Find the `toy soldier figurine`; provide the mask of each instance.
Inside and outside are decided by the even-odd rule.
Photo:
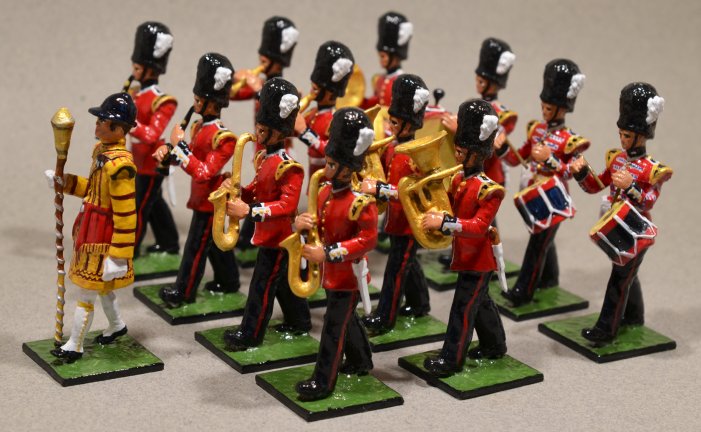
[[[392,89],[392,101],[388,111],[391,133],[398,139],[389,145],[382,156],[382,164],[387,177],[387,183],[366,179],[362,182],[362,191],[382,201],[389,201],[384,232],[390,239],[390,248],[380,298],[375,312],[364,317],[363,322],[370,333],[384,333],[394,328],[398,314],[417,317],[427,315],[430,310],[428,287],[423,271],[416,255],[418,244],[413,235],[397,193],[397,185],[402,178],[418,173],[409,155],[395,152],[396,145],[414,140],[416,131],[422,127],[425,111],[428,104],[429,92],[423,80],[416,75],[404,74],[397,79]],[[399,308],[402,296],[406,298],[404,307]]]
[[[516,152],[504,141],[495,145],[497,154],[512,166],[518,165],[521,161],[530,160],[530,169],[534,176],[530,184],[556,176],[566,186],[566,182],[572,175],[567,165],[571,160],[590,146],[590,141],[576,134],[564,124],[566,113],[573,111],[577,96],[583,85],[585,77],[574,62],[564,59],[555,59],[545,66],[543,87],[540,96],[543,122],[531,121],[528,126],[526,143]],[[558,285],[559,272],[554,240],[561,219],[541,231],[530,235],[519,275],[514,287],[507,292],[502,293],[515,307],[531,301],[537,287],[546,288]],[[566,195],[566,190],[562,190],[561,194]]]
[[[350,186],[352,173],[361,171],[365,153],[373,141],[374,135],[371,122],[359,108],[343,108],[336,112],[331,123],[326,158],[325,176],[332,181],[319,191],[317,214],[302,213],[295,221],[295,227],[298,232],[317,226],[323,246],[305,245],[301,255],[312,263],[322,263],[324,287],[328,301],[315,369],[310,379],[297,383],[296,390],[302,400],[317,400],[329,396],[334,390],[338,372],[362,375],[367,373],[373,367],[369,342],[356,312],[360,296],[360,286],[366,282],[367,266],[366,254],[374,248],[377,240],[377,211],[374,201],[371,197],[354,192]]]
[[[152,155],[160,162],[169,154],[175,158],[185,172],[192,177],[190,198],[186,206],[194,211],[178,275],[174,284],[160,289],[159,296],[169,307],[178,307],[184,302],[191,303],[196,300],[197,289],[204,272],[207,256],[214,270],[214,280],[204,285],[206,290],[229,293],[239,291],[239,277],[233,251],[224,252],[212,246],[212,231],[213,206],[208,200],[209,194],[220,186],[224,178],[220,171],[233,154],[237,137],[223,125],[220,119],[221,109],[229,104],[229,93],[232,81],[233,68],[229,60],[221,54],[209,53],[199,58],[196,81],[193,89],[194,97],[193,111],[202,116],[202,120],[194,123],[191,132],[191,146],[184,142],[184,131],[178,127],[174,128],[171,140],[175,145],[163,145]]]
[[[165,144],[161,137],[177,108],[177,102],[175,98],[162,92],[158,85],[160,75],[165,74],[168,60],[173,45],[173,37],[167,26],[157,22],[146,22],[137,27],[133,53],[131,59],[133,63],[132,78],[140,83],[141,89],[133,98],[137,109],[137,125],[130,133],[134,162],[137,166],[136,185],[137,228],[136,233],[135,256],[139,255],[141,242],[145,236],[147,222],[153,231],[156,243],[146,249],[148,253],[163,252],[174,254],[179,252],[179,242],[177,229],[171,211],[162,196],[161,187],[164,177],[156,171],[157,163],[151,155],[160,146]]]
[[[431,374],[443,377],[461,371],[463,367],[474,328],[478,334],[479,346],[467,353],[472,358],[502,358],[506,352],[505,336],[498,310],[488,294],[488,288],[492,273],[497,267],[490,238],[490,227],[504,196],[504,188],[486,176],[483,171],[483,163],[491,156],[493,143],[498,129],[498,118],[491,104],[485,100],[472,99],[462,104],[458,111],[458,125],[455,137],[456,157],[463,166],[463,171],[454,176],[451,183],[454,216],[438,212],[428,212],[421,225],[425,230],[438,229],[444,234],[453,236],[453,255],[451,270],[460,272],[450,312],[446,338],[439,356],[425,359],[424,366]]]
[[[636,82],[624,87],[620,95],[620,112],[618,122],[621,149],[610,149],[606,155],[606,170],[598,175],[599,183],[583,157],[572,162],[569,167],[582,189],[589,193],[596,193],[610,185],[609,205],[619,200],[624,200],[644,217],[650,221],[650,211],[657,201],[663,183],[670,179],[673,173],[671,169],[650,157],[646,151],[646,141],[653,139],[658,118],[663,109],[664,101],[651,84]],[[597,345],[609,344],[616,336],[621,325],[642,325],[644,321],[644,308],[641,288],[637,273],[647,249],[645,248],[623,265],[613,264],[600,315],[594,327],[583,329],[581,333],[583,337]]]
[[[335,107],[337,98],[344,95],[354,64],[354,59],[350,50],[343,44],[332,40],[321,45],[318,50],[313,71],[310,78],[312,83],[311,95],[317,103],[316,107],[304,115],[305,124],[299,134],[299,139],[308,146],[309,166],[309,176],[326,165],[324,151],[328,141],[328,131]]]
[[[121,317],[114,290],[125,287],[133,283],[134,276],[132,263],[136,226],[135,183],[136,168],[131,154],[125,147],[125,137],[131,128],[136,125],[136,108],[132,99],[127,93],[118,93],[107,97],[100,107],[89,108],[89,112],[97,117],[95,135],[99,141],[94,147],[89,178],[69,174],[63,175],[64,192],[83,199],[83,203],[73,228],[74,248],[68,276],[80,289],[70,338],[64,345],[51,351],[53,355],[70,363],[82,357],[84,338],[90,328],[94,313],[94,302],[99,295],[109,326],[94,341],[100,344],[108,344],[127,333],[127,327]],[[53,188],[54,171],[49,169],[46,174]]]
[[[409,43],[413,33],[413,24],[407,20],[404,15],[394,12],[387,12],[378,19],[378,41],[376,47],[379,56],[380,66],[386,70],[385,74],[374,75],[372,79],[373,96],[366,98],[363,104],[363,108],[369,108],[377,104],[387,107],[390,105],[392,94],[392,86],[394,82],[403,72],[400,63],[408,58]]]
[[[259,248],[255,268],[241,325],[235,330],[227,330],[223,336],[229,350],[240,351],[259,345],[262,341],[273,310],[274,298],[278,299],[284,315],[284,322],[275,328],[282,332],[305,333],[311,329],[310,311],[306,300],[295,296],[290,289],[287,277],[288,256],[285,250],[279,247],[279,243],[292,233],[292,219],[297,209],[304,177],[304,168],[287,154],[284,148],[284,140],[293,134],[295,120],[299,111],[299,94],[295,86],[280,77],[267,80],[260,93],[260,108],[256,115],[256,140],[267,149],[256,154],[256,174],[252,182],[241,190],[241,198],[227,203],[227,215],[240,219],[248,215],[256,223],[252,243]]]

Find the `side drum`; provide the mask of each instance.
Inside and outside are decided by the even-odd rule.
[[[531,234],[535,234],[558,224],[566,219],[574,217],[576,210],[569,195],[564,186],[558,177],[554,176],[537,182],[522,190],[514,196],[514,202],[528,229]]]

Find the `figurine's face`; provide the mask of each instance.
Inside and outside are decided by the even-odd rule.
[[[111,120],[104,119],[98,118],[96,122],[95,133],[95,138],[104,143],[113,143],[118,141],[124,138],[124,132],[121,127],[115,127],[113,131],[111,127],[112,123]]]
[[[144,69],[143,65],[135,63],[132,63],[132,75],[136,81],[141,81],[143,77]]]
[[[639,135],[632,131],[621,129],[619,129],[619,137],[622,149],[627,151],[627,150],[644,145],[646,141],[643,136]]]
[[[410,123],[393,116],[389,116],[389,129],[392,135],[399,138],[408,136],[413,133],[412,126]]]
[[[463,164],[467,156],[467,149],[464,148],[459,146],[455,146],[455,155],[456,159],[459,164]]]
[[[390,60],[391,60],[390,56],[387,52],[383,51],[378,51],[379,59],[380,66],[385,69],[387,69],[390,65]]]
[[[476,75],[476,90],[479,95],[484,95],[487,91],[489,87],[490,83],[488,80],[478,75]]]
[[[264,74],[268,77],[281,75],[283,67],[281,63],[275,62],[268,57],[263,55],[259,55],[259,61],[261,66],[262,64]]]
[[[329,156],[325,156],[326,164],[324,170],[324,175],[327,179],[331,180],[335,177],[338,181],[343,182],[350,182],[352,172],[348,167],[342,166],[335,160]]]
[[[193,104],[194,112],[198,114],[203,114],[202,111],[204,105],[205,99],[200,97],[196,95],[194,95],[194,102]]]
[[[256,123],[255,130],[257,142],[262,145],[273,145],[279,143],[285,137],[278,131],[260,123]]]
[[[316,100],[319,95],[321,92],[322,88],[315,83],[313,81],[311,84],[311,88],[310,92],[312,96],[312,100]]]
[[[541,105],[542,117],[544,121],[549,122],[556,120],[563,119],[566,113],[565,109],[552,104],[543,102],[541,100]]]

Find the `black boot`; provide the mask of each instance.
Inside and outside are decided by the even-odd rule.
[[[503,357],[507,352],[507,348],[505,344],[498,344],[491,347],[483,347],[480,345],[468,351],[468,357],[474,359],[499,359]]]
[[[234,283],[226,285],[218,283],[215,281],[210,281],[204,284],[205,289],[215,293],[233,293],[238,292],[240,288],[240,284],[238,281]]]
[[[159,292],[159,296],[166,305],[171,308],[176,308],[181,306],[184,301],[184,297],[182,293],[171,285],[168,285],[161,288]]]
[[[606,345],[612,342],[615,336],[608,333],[596,327],[586,328],[581,331],[581,336],[594,344],[594,346],[599,347]]]
[[[65,363],[72,363],[82,358],[83,353],[74,351],[66,351],[59,347],[55,349],[50,351],[52,355],[60,359],[63,359]]]
[[[503,297],[510,301],[514,308],[530,302],[532,300],[524,290],[517,287],[515,287],[505,292],[501,291],[502,298]]]
[[[456,373],[461,371],[463,369],[455,365],[450,363],[444,359],[440,357],[429,357],[424,360],[424,367],[428,372],[437,377],[448,377]]]
[[[127,327],[125,326],[124,328],[107,336],[102,335],[102,334],[97,336],[94,341],[99,344],[104,345],[110,344],[114,342],[118,338],[122,336],[127,334]]]
[[[421,308],[409,305],[405,305],[399,309],[399,315],[403,316],[422,317],[427,315],[430,311],[430,306]]]
[[[373,314],[369,314],[362,318],[362,322],[365,327],[367,331],[375,335],[382,334],[389,332],[392,328],[386,323],[385,323],[381,317]]]
[[[340,373],[348,375],[352,375],[363,376],[368,374],[370,370],[374,368],[372,362],[368,365],[359,365],[350,363],[346,359],[340,367],[339,370]]]
[[[303,401],[311,401],[323,399],[331,395],[332,391],[327,388],[323,386],[317,381],[312,379],[301,381],[296,384],[295,389],[299,395],[299,399]]]
[[[225,331],[223,338],[226,345],[227,350],[234,352],[243,351],[260,344],[245,337],[243,333],[240,329],[230,329]]]
[[[307,333],[311,330],[311,324],[307,327],[301,327],[289,324],[284,322],[274,326],[274,330],[281,333],[289,333],[295,335],[301,335]]]

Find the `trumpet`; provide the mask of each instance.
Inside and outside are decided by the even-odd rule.
[[[249,142],[254,141],[255,136],[249,133],[245,133],[240,136],[236,143],[235,149],[232,162],[232,169],[231,186],[229,189],[221,187],[209,195],[208,200],[213,203],[214,209],[212,232],[213,240],[218,248],[223,251],[228,251],[233,249],[238,241],[239,233],[239,221],[229,217],[228,227],[225,227],[226,211],[226,204],[229,199],[241,197],[241,175],[243,156],[245,145]]]
[[[445,179],[462,170],[462,165],[457,165],[443,170],[440,159],[440,148],[445,141],[447,133],[443,131],[437,135],[422,137],[396,147],[395,152],[409,155],[420,173],[419,175],[412,175],[401,179],[398,185],[398,194],[408,221],[416,240],[424,247],[428,249],[440,249],[449,246],[452,241],[451,236],[445,236],[438,230],[425,231],[420,227],[425,214],[432,211],[446,213],[452,215],[452,209],[444,183]]]
[[[310,93],[300,99],[299,104],[299,114],[304,113],[307,109],[316,96],[315,93]]]
[[[230,91],[230,99],[233,99],[246,83],[247,77],[243,77],[236,82],[232,84]],[[255,68],[249,71],[249,75],[258,75],[262,73],[265,69],[265,65],[260,65]]]
[[[321,277],[320,264],[308,262],[308,275],[306,281],[302,280],[300,273],[301,251],[303,246],[301,233],[293,233],[278,244],[287,251],[289,257],[288,268],[288,280],[291,291],[297,296],[303,298],[307,298],[313,295],[319,288],[321,284]],[[316,219],[318,194],[319,190],[324,174],[324,169],[319,169],[313,175],[310,180],[308,210]],[[318,246],[321,246],[318,232],[316,228],[307,231],[306,243]]]

